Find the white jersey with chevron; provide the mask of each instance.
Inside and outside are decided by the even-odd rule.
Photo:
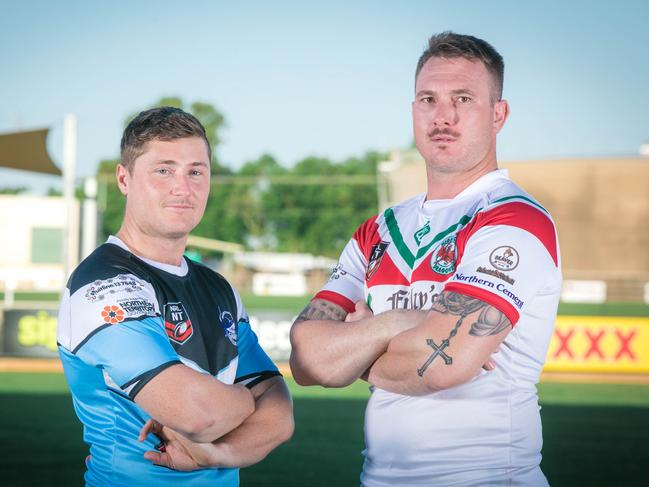
[[[420,485],[548,485],[540,469],[542,435],[536,387],[553,329],[561,286],[560,257],[555,227],[547,211],[509,179],[506,170],[498,170],[485,175],[452,199],[425,201],[425,194],[409,199],[364,222],[346,246],[330,279],[316,297],[338,304],[351,313],[357,300],[366,300],[375,314],[394,309],[429,309],[435,295],[445,290],[457,292],[483,300],[503,312],[514,326],[494,358],[497,366],[493,372],[483,371],[468,383],[424,396],[408,397],[374,388],[366,410],[365,429],[366,448],[362,483],[369,486]]]

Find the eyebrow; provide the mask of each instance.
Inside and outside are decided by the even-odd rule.
[[[471,90],[467,88],[460,88],[462,89],[457,89],[451,90],[451,92],[450,93],[454,95],[467,94],[474,96],[475,96],[475,93]],[[438,93],[437,92],[430,90],[422,90],[416,93],[416,97],[419,97],[425,95],[435,95]]]
[[[156,164],[171,165],[176,165],[180,164],[177,161],[173,160],[164,160],[160,161],[157,161]],[[189,164],[192,166],[198,166],[209,167],[209,166],[206,162],[200,161],[196,161]]]

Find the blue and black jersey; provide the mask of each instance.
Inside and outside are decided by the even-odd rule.
[[[209,374],[226,384],[243,383],[249,387],[280,373],[259,345],[238,294],[223,277],[203,265],[184,259],[180,267],[142,259],[131,253],[119,239],[111,236],[107,243],[95,250],[71,275],[60,309],[58,334],[59,350],[77,414],[84,426],[84,439],[90,448],[85,479],[88,485],[183,485],[238,486],[238,469],[206,469],[193,472],[178,472],[152,464],[143,457],[145,451],[153,449],[157,441],[152,434],[143,444],[137,441],[139,431],[149,417],[134,401],[138,393],[150,380],[167,367],[181,363],[199,372]]]

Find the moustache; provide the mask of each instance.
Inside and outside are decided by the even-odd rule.
[[[431,138],[439,136],[450,136],[455,138],[459,138],[460,137],[460,133],[447,128],[439,129],[440,128],[435,128],[435,129],[428,133],[428,137]]]

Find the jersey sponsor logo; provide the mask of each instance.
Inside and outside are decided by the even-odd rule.
[[[467,275],[459,273],[452,278],[455,280],[472,284],[476,284],[484,286],[491,288],[495,288],[496,284],[492,282],[474,275]]]
[[[134,298],[136,299],[130,299],[118,300],[119,304],[124,311],[127,317],[131,318],[135,317],[146,316],[156,316],[154,303],[148,300],[144,299]]]
[[[501,246],[492,251],[489,258],[491,265],[495,268],[502,271],[510,271],[516,268],[519,262],[519,255],[515,248],[508,246]]]
[[[113,278],[95,281],[86,291],[85,296],[87,300],[91,302],[100,301],[104,299],[106,295],[113,294],[119,292],[133,292],[143,290],[144,286],[143,282],[131,275],[121,274]]]
[[[476,273],[477,272],[493,276],[502,280],[510,284],[514,284],[515,280],[510,277],[502,272],[498,271],[498,270],[486,268],[481,266],[476,269]]]
[[[416,291],[413,289],[397,291],[387,298],[386,302],[391,306],[391,309],[426,309],[431,307],[434,297],[434,292],[435,286],[432,284],[429,291]]]
[[[457,255],[456,235],[454,234],[443,239],[433,251],[431,254],[431,258],[430,263],[432,270],[441,275],[448,275],[455,271]]]
[[[229,311],[221,311],[219,319],[220,319],[220,323],[224,330],[225,335],[234,346],[237,346],[237,330],[235,321]]]
[[[381,242],[372,246],[370,257],[367,268],[366,275],[366,280],[370,279],[378,269],[381,263],[386,250],[389,245],[389,242],[381,241]]]
[[[415,242],[419,245],[420,245],[423,238],[425,236],[429,233],[430,233],[430,223],[428,220],[425,225],[421,228],[415,232],[414,236]]]
[[[105,306],[101,312],[101,315],[105,323],[114,324],[124,321],[125,315],[124,310],[120,306],[116,305],[111,305],[109,306]]]
[[[169,338],[175,343],[182,344],[186,342],[193,334],[193,327],[185,309],[182,303],[178,302],[176,303],[168,303],[164,305],[164,310],[163,312],[165,324],[165,330]]]
[[[506,288],[503,284],[499,283],[498,285],[497,283],[496,289],[509,298],[510,298],[519,309],[521,309],[524,304],[524,302],[519,298],[510,290]]]
[[[488,287],[493,289],[494,288],[502,294],[506,296],[520,309],[525,303],[502,283],[496,283],[479,277],[474,275],[467,275],[459,273],[452,278],[455,280],[472,284],[476,284]]]
[[[343,276],[347,275],[347,273],[344,269],[342,264],[338,263],[334,268],[331,273],[330,280],[336,280]]]

